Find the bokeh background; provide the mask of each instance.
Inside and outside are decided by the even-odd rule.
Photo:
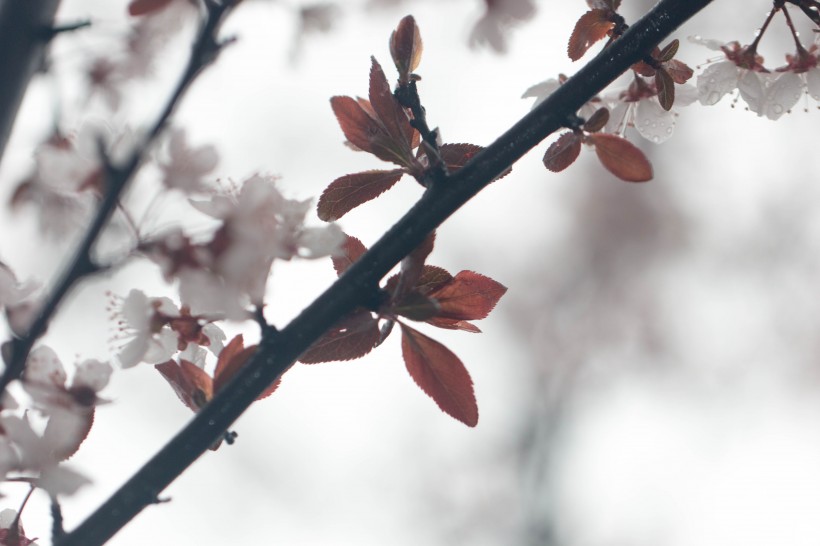
[[[820,344],[818,187],[820,111],[808,97],[776,123],[756,116],[728,97],[714,107],[682,107],[673,139],[655,146],[632,134],[654,163],[655,180],[639,185],[616,181],[587,150],[569,170],[556,176],[542,166],[543,144],[516,165],[512,174],[489,187],[441,227],[431,262],[453,271],[473,269],[503,282],[510,290],[477,335],[445,331],[429,332],[460,355],[473,376],[480,409],[479,425],[471,430],[445,415],[417,388],[404,370],[397,338],[358,361],[293,367],[274,396],[253,406],[236,424],[238,443],[205,455],[164,493],[171,501],[147,509],[112,540],[110,544],[457,545],[651,546],[813,545],[820,542]],[[200,78],[175,118],[195,143],[219,146],[221,178],[239,180],[255,172],[275,173],[290,197],[315,197],[337,176],[379,166],[377,159],[348,150],[327,101],[332,95],[365,95],[371,54],[389,69],[388,36],[403,15],[414,13],[424,39],[420,92],[430,120],[448,142],[489,143],[529,110],[522,91],[542,80],[578,70],[564,54],[573,23],[587,8],[584,2],[537,2],[533,18],[508,30],[506,52],[467,45],[484,3],[474,0],[341,2],[328,30],[300,34],[297,15],[304,2],[248,0],[225,25],[239,40]],[[169,45],[156,77],[131,89],[122,110],[112,116],[87,97],[78,72],[91,54],[121,38],[127,27],[125,0],[63,0],[62,22],[92,17],[95,26],[55,43],[51,72],[32,85],[0,172],[4,199],[32,166],[32,151],[58,115],[69,129],[87,120],[138,127],[155,114],[183,61],[191,28]],[[116,372],[91,434],[70,464],[95,480],[63,506],[67,527],[72,529],[191,417],[151,366]],[[67,363],[88,357],[111,358],[113,326],[108,319],[106,289],[123,295],[136,286],[155,296],[171,292],[150,265],[136,261],[109,278],[83,284],[50,330],[47,340]],[[716,53],[684,41],[688,35],[750,42],[770,3],[718,0],[675,35],[683,41],[680,56],[692,66],[705,64]],[[24,212],[3,214],[2,258],[22,276],[53,277],[71,245],[41,240],[33,219]],[[335,278],[327,261],[276,265],[271,281],[270,312],[282,326]],[[418,185],[405,179],[385,196],[352,212],[340,222],[346,231],[370,244],[422,194]],[[50,545],[47,500],[36,494],[23,515],[28,532]],[[793,49],[779,17],[764,39],[761,52],[777,67]],[[633,22],[652,3],[629,0],[621,11]],[[10,484],[0,505],[15,507],[25,491]],[[150,184],[148,168],[131,191],[135,200]]]

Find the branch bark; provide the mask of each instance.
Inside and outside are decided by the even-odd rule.
[[[283,374],[309,346],[337,321],[364,300],[383,277],[453,213],[552,132],[564,126],[580,107],[646,54],[681,24],[709,4],[713,0],[662,0],[659,4],[570,79],[536,109],[532,111],[461,169],[427,190],[421,199],[377,242],[328,289],[282,330],[265,332],[255,355],[224,389],[178,434],[142,468],[76,529],[58,542],[57,546],[90,546],[103,544],[148,505],[156,502],[160,493],[225,433],[231,425],[265,389]]]
[[[61,0],[0,0],[0,83],[0,160],[1,160],[17,114],[26,90],[32,77],[43,62],[45,50],[52,35],[55,14]]]

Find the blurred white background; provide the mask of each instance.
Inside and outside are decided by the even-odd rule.
[[[253,406],[236,424],[238,443],[205,455],[164,493],[172,501],[148,508],[113,539],[110,544],[455,545],[689,546],[815,545],[820,541],[820,422],[818,263],[817,141],[820,113],[809,98],[777,122],[757,117],[726,98],[716,106],[683,108],[673,138],[658,147],[631,135],[653,160],[656,179],[642,186],[616,181],[586,149],[578,163],[558,176],[543,169],[543,144],[444,224],[430,262],[453,271],[474,269],[510,287],[491,317],[479,324],[484,333],[428,332],[463,358],[474,380],[481,415],[478,427],[471,430],[440,412],[407,376],[395,338],[361,361],[293,367],[274,396]],[[424,37],[420,90],[431,123],[440,127],[445,141],[488,144],[530,109],[520,96],[533,83],[578,69],[566,57],[566,42],[585,2],[540,2],[534,19],[512,30],[506,55],[465,45],[482,8],[477,0],[393,2],[394,6],[366,10],[362,2],[345,2],[331,32],[304,36],[293,59],[296,2],[247,1],[225,25],[239,40],[200,78],[175,118],[196,144],[215,143],[220,151],[219,177],[239,179],[258,171],[279,174],[290,197],[316,197],[336,176],[380,166],[376,158],[347,149],[327,99],[334,95],[365,95],[371,54],[391,71],[386,39],[402,16],[413,13]],[[95,481],[63,505],[70,530],[121,484],[191,417],[152,366],[116,372],[91,434],[70,464]],[[92,17],[95,27],[62,39],[53,52],[54,71],[31,88],[0,172],[5,193],[32,167],[32,148],[48,131],[58,99],[68,128],[97,113],[82,92],[77,72],[94,48],[119,38],[126,28],[124,0],[64,0],[60,21]],[[65,362],[88,357],[111,358],[105,289],[125,295],[135,284],[153,295],[168,292],[151,266],[137,263],[104,281],[84,284],[47,335]],[[23,276],[49,277],[58,271],[69,245],[41,243],[30,217],[4,214],[1,257]],[[271,283],[271,313],[280,327],[334,279],[329,262],[277,265]],[[764,17],[768,3],[719,0],[677,33],[749,43]],[[384,196],[353,211],[341,223],[346,231],[370,244],[422,194],[408,178]],[[128,108],[107,122],[139,127],[157,111],[186,53],[188,32],[170,46],[161,74],[126,97]],[[35,495],[23,515],[28,532],[50,545],[46,499]],[[778,18],[762,49],[771,66],[780,66],[791,46]],[[680,56],[694,67],[715,53],[683,41]],[[630,22],[649,8],[649,3],[632,0],[622,10]],[[0,505],[16,507],[24,491],[8,485]]]

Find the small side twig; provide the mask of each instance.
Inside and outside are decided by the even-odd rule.
[[[402,106],[411,110],[413,117],[410,121],[411,126],[418,131],[422,139],[422,145],[426,154],[430,160],[428,175],[434,183],[443,182],[447,175],[447,168],[439,154],[438,140],[439,136],[437,129],[430,130],[426,120],[426,113],[421,103],[415,78],[408,82],[400,84],[395,93],[395,97]]]

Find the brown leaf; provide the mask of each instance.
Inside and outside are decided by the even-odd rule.
[[[391,314],[402,316],[408,319],[421,322],[432,318],[440,313],[440,305],[434,300],[416,292],[411,292],[393,305],[390,309]]]
[[[132,0],[128,7],[128,13],[132,16],[139,16],[148,14],[162,9],[171,3],[174,0]]]
[[[631,182],[642,182],[650,180],[653,175],[651,164],[641,150],[625,139],[612,134],[597,133],[587,137],[594,144],[597,156],[605,168],[620,179]]]
[[[405,83],[409,80],[409,76],[419,65],[423,47],[419,28],[411,14],[401,20],[397,28],[391,35],[389,44],[391,56],[399,73],[400,81]]]
[[[674,39],[661,50],[656,58],[661,62],[666,62],[672,60],[677,52],[679,48],[679,39]]]
[[[574,61],[580,59],[593,44],[605,37],[610,30],[614,27],[614,23],[608,20],[609,9],[593,9],[585,13],[577,22],[568,43],[568,54],[570,59]]]
[[[550,145],[543,158],[543,162],[547,169],[553,172],[561,172],[575,161],[579,155],[581,148],[581,138],[573,132],[566,132]]]
[[[657,91],[657,97],[660,104],[664,110],[669,111],[674,104],[675,90],[675,85],[671,77],[664,68],[661,68],[656,71],[655,78],[655,84]]]
[[[460,271],[450,282],[427,294],[439,304],[441,311],[437,316],[456,320],[479,320],[485,318],[492,310],[500,299],[506,293],[507,288],[490,278],[471,271]]]
[[[199,411],[213,396],[213,380],[205,371],[188,361],[182,360],[178,363],[172,360],[154,366],[161,373],[171,386],[182,402],[194,412]]]
[[[457,144],[442,144],[439,148],[439,155],[450,173],[454,172],[461,168],[480,151],[484,148],[477,145],[465,143],[459,143]]]
[[[412,164],[413,156],[411,146],[412,135],[414,130],[410,124],[408,116],[405,110],[394,96],[381,67],[374,57],[371,57],[371,66],[369,92],[370,103],[378,118],[385,128],[391,142],[390,147],[404,160],[398,164],[405,165]],[[389,161],[396,161],[389,159],[385,159]]]
[[[331,98],[331,106],[343,132],[348,141],[361,150],[371,153],[376,154],[372,141],[379,136],[383,139],[387,138],[386,129],[362,107],[361,101],[345,96],[336,96]]]
[[[361,255],[365,253],[367,249],[360,240],[347,234],[346,239],[342,246],[343,255],[339,256],[332,256],[332,262],[335,270],[338,276],[341,276],[354,262],[358,260]]]
[[[317,206],[317,213],[320,219],[328,222],[337,220],[356,207],[375,198],[389,189],[403,176],[404,172],[398,169],[389,171],[379,170],[372,170],[343,176],[333,181],[324,191],[320,197]]]
[[[341,320],[309,347],[307,351],[299,357],[299,361],[306,364],[310,364],[333,361],[350,360],[362,357],[371,351],[379,340],[380,334],[378,326],[378,320],[366,309],[359,309]]]
[[[415,288],[424,270],[426,260],[434,248],[435,240],[435,230],[427,236],[423,242],[401,261],[400,281],[404,289],[400,295],[394,291],[390,292],[395,299]]]
[[[476,426],[478,419],[478,410],[471,378],[460,359],[445,346],[400,322],[402,333],[402,352],[408,372],[419,387],[435,401],[441,410],[470,427]]]
[[[606,125],[610,118],[609,110],[605,107],[601,107],[593,113],[585,123],[583,127],[584,131],[591,133],[598,132]]]
[[[693,75],[693,70],[683,62],[674,59],[664,63],[664,68],[675,83],[680,84],[686,83]]]
[[[429,324],[436,327],[444,329],[459,330],[475,333],[481,333],[481,330],[473,324],[464,320],[458,320],[441,317],[435,317],[425,321]]]
[[[256,350],[256,345],[244,347],[243,336],[240,334],[236,336],[223,348],[218,357],[216,368],[214,372],[213,389],[215,393],[219,392],[244,365],[254,353]]]

